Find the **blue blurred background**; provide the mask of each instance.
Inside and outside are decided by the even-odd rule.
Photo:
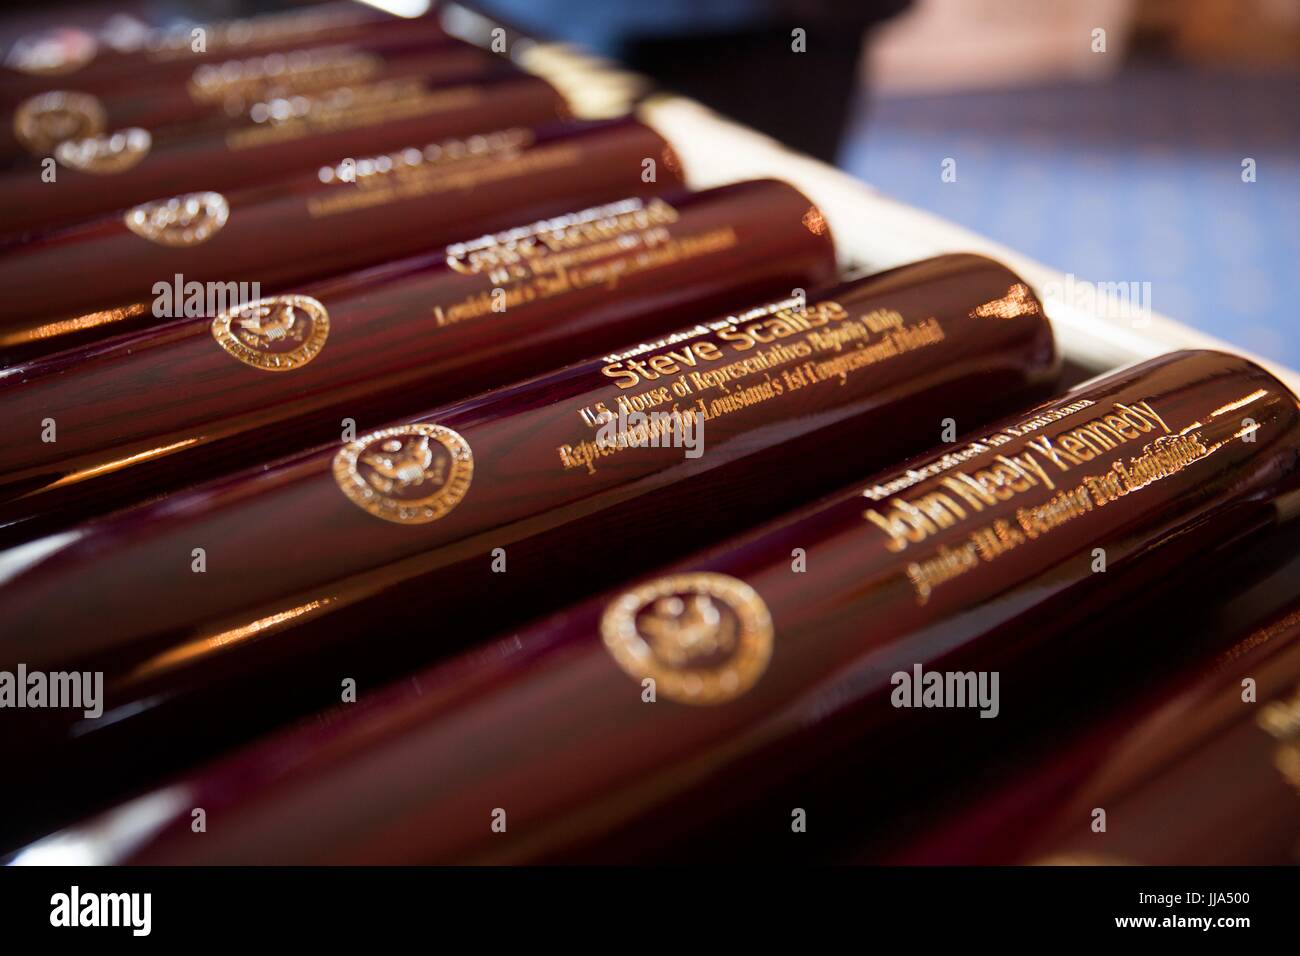
[[[854,121],[839,161],[846,169],[902,200],[926,208],[1085,280],[1151,282],[1151,308],[1257,352],[1300,368],[1300,309],[1295,294],[1296,264],[1300,259],[1300,84],[1296,74],[1260,74],[1222,68],[1191,70],[1169,66],[1132,66],[1101,83],[1053,83],[1027,89],[876,99],[870,114]],[[936,173],[941,156],[957,158],[957,181],[944,183]],[[1242,182],[1242,157],[1256,160],[1256,182]]]
[[[582,42],[822,159],[834,162],[890,195],[958,222],[1086,281],[1150,283],[1150,308],[1269,357],[1300,367],[1300,317],[1294,293],[1300,250],[1300,4],[1295,0],[740,0],[673,0],[658,4],[624,4],[577,0],[487,0],[485,5],[533,30]],[[805,33],[806,53],[791,56],[791,31]],[[944,159],[956,159],[956,179],[945,183],[940,174]],[[1254,160],[1254,182],[1243,181],[1243,160]]]

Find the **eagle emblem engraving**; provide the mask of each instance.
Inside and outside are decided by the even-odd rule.
[[[469,489],[473,473],[473,455],[466,440],[453,430],[438,425],[418,423],[379,429],[343,446],[334,458],[333,471],[338,486],[352,502],[376,517],[399,524],[425,524],[443,517],[459,504]]]
[[[669,575],[648,582],[618,596],[607,606],[600,623],[602,639],[618,666],[644,686],[653,681],[654,692],[681,704],[720,705],[743,695],[755,685],[765,671],[773,651],[774,633],[769,609],[754,588],[737,578],[712,571]]]
[[[260,299],[223,311],[212,321],[212,336],[224,350],[247,365],[266,371],[289,371],[304,366],[317,356],[324,347],[330,328],[328,312],[319,300],[303,295],[287,295]]]

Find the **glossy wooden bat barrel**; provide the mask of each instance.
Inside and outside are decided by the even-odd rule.
[[[324,44],[368,42],[399,38],[431,45],[446,44],[450,39],[440,25],[438,12],[415,18],[402,18],[352,2],[335,2],[240,19],[152,29],[130,39],[98,36],[89,30],[73,27],[60,27],[19,37],[10,47],[0,67],[0,103],[7,103],[54,88],[69,88],[89,92],[126,88],[144,83],[162,84],[184,82],[197,65],[273,51],[286,52]]]
[[[1061,640],[1084,606],[1113,600],[1181,563],[1278,521],[1278,502],[1300,484],[1300,406],[1285,386],[1249,361],[1213,351],[1170,354],[1113,374],[875,476],[799,514],[579,606],[348,707],[143,798],[118,814],[136,825],[133,847],[120,853],[102,838],[113,817],[60,838],[90,859],[149,863],[503,861],[586,858],[617,859],[708,824],[771,781],[844,753],[906,742],[927,760],[943,759],[946,726],[975,720],[989,705],[972,685],[968,698],[926,703],[935,684],[918,672],[943,675],[1019,669],[1022,679],[1042,681],[1093,646],[1105,646],[1103,634]],[[194,806],[223,825],[196,839],[189,828]],[[1011,680],[990,703],[1014,708],[1019,685]],[[1095,571],[1097,547],[1105,549],[1105,573]],[[1152,633],[1148,639],[1176,643],[1180,635]],[[790,829],[790,812],[770,825]]]
[[[1056,369],[1052,335],[1037,300],[1012,271],[983,257],[957,255],[921,262],[836,288],[712,319],[469,400],[429,411],[263,468],[236,474],[12,549],[1,590],[0,659],[36,669],[86,669],[105,673],[106,718],[86,720],[66,710],[13,711],[15,730],[0,746],[19,748],[42,766],[41,789],[84,798],[84,789],[59,789],[58,781],[109,755],[122,780],[159,772],[173,760],[197,759],[211,733],[211,746],[337,698],[341,665],[364,686],[554,607],[808,499],[942,434],[953,416],[973,426],[990,408],[1050,382]],[[237,685],[241,705],[215,722],[198,717]],[[178,720],[188,727],[184,749],[166,743]]]
[[[224,194],[208,190],[153,202],[0,252],[0,345],[9,353],[43,353],[176,318],[180,302],[158,310],[159,289],[194,283],[219,291],[257,286],[266,294],[296,283],[374,264],[585,205],[681,187],[681,171],[660,135],[632,119],[607,122],[496,129],[477,136],[433,141],[409,140],[394,152],[333,161],[277,183]],[[647,158],[657,162],[656,177],[642,176]]]
[[[134,127],[63,142],[55,148],[52,163],[35,158],[0,175],[0,233],[13,237],[74,223],[129,206],[192,191],[222,191],[269,180],[351,156],[356,158],[408,147],[412,143],[484,132],[514,125],[535,126],[569,116],[568,106],[557,91],[540,78],[520,74],[460,81],[402,77],[260,102],[248,108],[249,124],[232,129],[214,131],[155,145],[148,130]]]
[[[1300,811],[1296,805],[1300,783],[1300,605],[1295,605],[1251,636],[1252,642],[1234,649],[1243,656],[1221,663],[1217,673],[1187,684],[1139,717],[1133,714],[1114,740],[1102,745],[1096,738],[1073,755],[1093,758],[1092,771],[1025,848],[1019,862],[1041,865],[1248,865],[1295,866],[1300,859]],[[1106,831],[1094,834],[1095,807],[1107,809]],[[1106,748],[1106,755],[1097,760],[1099,745]]]
[[[353,84],[405,76],[422,76],[433,82],[489,74],[509,69],[508,61],[466,43],[428,44],[399,34],[389,39],[275,52],[194,66],[188,76],[166,82],[138,84],[93,94],[77,89],[75,82],[63,89],[54,77],[50,87],[15,104],[0,127],[0,164],[9,164],[24,156],[50,157],[61,142],[137,126],[149,131],[154,145],[218,129],[231,129],[250,124],[249,109],[256,103],[293,95],[308,94]]]
[[[434,253],[227,308],[216,317],[170,321],[157,330],[19,365],[0,379],[0,429],[11,438],[0,451],[0,541],[13,542],[155,494],[335,439],[349,420],[364,431],[397,415],[464,397],[723,310],[727,305],[829,284],[836,274],[831,234],[805,225],[814,207],[797,189],[771,180],[659,198],[631,197],[459,243]],[[613,188],[604,155],[582,189]],[[522,200],[496,185],[489,194],[502,203]],[[634,169],[635,154],[625,155],[624,170]],[[57,441],[43,440],[53,420]]]
[[[1193,647],[1188,661],[1172,654],[1137,656],[1122,669],[1133,677],[1115,695],[1086,694],[1097,678],[1087,671],[1078,696],[1092,703],[1085,720],[1066,707],[1061,720],[1034,728],[1044,738],[1009,769],[995,775],[982,773],[960,786],[961,801],[940,801],[923,817],[928,827],[899,828],[852,855],[854,859],[903,864],[980,865],[1295,865],[1300,844],[1300,763],[1300,531],[1293,520],[1260,549],[1255,539],[1230,561],[1217,562],[1179,583],[1146,613],[1131,614],[1129,632],[1135,642],[1163,627]]]

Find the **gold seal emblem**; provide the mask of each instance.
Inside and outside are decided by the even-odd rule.
[[[54,156],[62,165],[92,174],[103,175],[120,173],[137,165],[150,151],[152,139],[148,130],[132,126],[109,134],[97,135],[64,141],[55,147]]]
[[[603,641],[619,666],[635,679],[654,678],[657,692],[685,704],[720,704],[742,695],[758,681],[770,660],[774,636],[769,610],[755,589],[739,579],[716,573],[688,573],[660,578],[622,594],[607,607],[600,624]]]
[[[13,127],[16,137],[22,145],[35,155],[47,155],[59,144],[67,140],[96,136],[105,130],[107,119],[104,107],[96,97],[83,93],[64,91],[49,91],[27,99],[15,110]]]
[[[206,191],[187,194],[164,200],[145,203],[132,208],[124,215],[124,223],[136,235],[158,244],[174,247],[186,247],[199,244],[207,240],[224,226],[229,216],[229,206],[224,196],[216,192]]]
[[[465,496],[471,483],[473,471],[472,451],[464,438],[451,429],[431,424],[409,424],[377,430],[343,447],[336,455],[333,465],[335,479],[348,498],[372,515],[397,523],[422,524],[438,520],[450,512]]]
[[[314,298],[302,295],[284,295],[260,299],[230,308],[217,315],[211,326],[213,337],[224,350],[249,366],[268,371],[286,371],[301,367],[311,361],[323,348],[329,332],[329,315],[323,304]]]

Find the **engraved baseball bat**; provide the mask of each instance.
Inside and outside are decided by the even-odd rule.
[[[955,806],[939,804],[926,815],[931,825],[854,854],[855,859],[904,864],[1235,865],[1295,865],[1300,859],[1300,656],[1299,529],[1290,526],[1260,549],[1208,567],[1134,622],[1129,632],[1141,638],[1164,627],[1198,648],[1191,661],[1158,661],[1139,684],[1102,700],[1088,720],[1077,723],[1069,714],[1050,728],[1050,744],[1017,762],[1012,771],[960,787],[965,799]],[[1196,599],[1196,594],[1212,595],[1212,603]]]
[[[1090,608],[1278,520],[1280,503],[1300,484],[1300,403],[1279,381],[1247,360],[1216,352],[1173,353],[1115,373],[873,477],[798,514],[521,631],[255,747],[45,844],[92,862],[495,862],[546,859],[622,859],[700,830],[771,782],[848,753],[909,742],[915,754],[942,755],[945,728],[979,717],[959,704],[920,712],[933,682],[908,683],[916,671],[997,673],[1038,657],[1033,679],[1048,677],[1105,635],[1069,635],[1069,626]],[[189,825],[196,806],[223,824],[196,840]],[[1014,708],[1017,684],[1002,686],[1001,706]],[[1106,573],[1095,572],[1095,548],[1105,549]],[[132,824],[130,849],[111,835]],[[768,822],[790,836],[791,816]],[[1154,633],[1148,640],[1177,643],[1179,635]],[[807,825],[837,826],[832,814]]]
[[[8,103],[52,89],[71,89],[91,93],[142,86],[184,82],[199,65],[275,51],[286,52],[327,44],[401,39],[433,46],[452,41],[441,26],[438,11],[416,18],[402,18],[352,2],[338,2],[226,21],[151,28],[138,35],[97,35],[90,30],[64,25],[17,38],[0,61],[0,103]]]
[[[301,282],[427,250],[437,245],[593,204],[681,186],[681,170],[665,140],[647,127],[630,119],[595,123],[505,128],[470,137],[433,141],[410,139],[395,151],[331,162],[275,184],[225,193],[205,191],[149,202],[120,214],[0,251],[0,347],[12,356],[45,352],[164,322],[178,315],[214,314],[227,306],[200,296],[196,309],[182,309],[184,303],[158,297],[177,281],[224,295],[229,302],[255,282],[265,294]],[[642,175],[647,158],[658,164],[652,181]]]
[[[715,314],[729,304],[828,284],[835,276],[835,252],[828,230],[808,227],[817,210],[796,189],[770,179],[650,199],[635,196],[463,242],[433,253],[231,307],[214,318],[178,320],[156,330],[18,365],[0,380],[0,429],[12,438],[0,451],[0,541],[12,542],[154,494],[336,439],[348,418],[363,431],[404,412],[423,409],[562,365],[567,361]],[[597,166],[565,169],[561,177],[524,177],[516,192],[498,184],[485,195],[499,205],[526,206],[526,194],[573,185],[588,194],[632,180],[652,133],[636,125],[616,141],[622,157],[598,150]],[[44,441],[42,422],[54,422],[56,441]]]
[[[423,77],[402,77],[259,102],[248,109],[249,123],[233,129],[212,131],[155,145],[148,130],[132,127],[61,143],[54,150],[53,165],[35,158],[0,175],[0,233],[13,237],[50,230],[128,206],[191,191],[221,191],[289,175],[347,156],[360,157],[408,147],[414,142],[479,133],[510,126],[534,126],[567,117],[569,110],[561,95],[545,81],[530,75],[504,75],[500,77],[435,82]]]
[[[1127,735],[1096,768],[1025,852],[1020,861],[1038,864],[1205,865],[1296,865],[1300,860],[1300,654],[1300,605],[1294,605],[1233,649],[1244,656],[1222,662],[1216,674],[1189,685],[1137,722],[1126,724]],[[1079,809],[1090,823],[1096,806],[1107,808],[1107,828],[1094,842],[1092,827],[1075,822]]]
[[[12,549],[0,593],[0,660],[29,668],[103,672],[104,720],[65,710],[30,709],[5,713],[14,729],[0,744],[41,765],[42,810],[88,795],[58,782],[111,754],[121,781],[152,774],[287,717],[336,700],[341,679],[373,682],[753,524],[756,516],[805,501],[939,434],[951,416],[974,425],[989,409],[1049,383],[1057,370],[1051,331],[1037,300],[1012,271],[980,256],[954,255],[921,262],[829,290],[713,319],[542,376],[362,433],[354,439],[209,483]],[[220,721],[198,719],[237,686],[241,707],[225,708]],[[178,721],[188,728],[184,748],[166,744]]]
[[[249,111],[256,103],[403,76],[423,76],[431,81],[461,79],[509,70],[508,61],[468,44],[450,42],[431,46],[399,35],[389,39],[275,52],[195,65],[189,75],[169,81],[91,93],[79,90],[74,82],[64,89],[54,80],[52,86],[19,102],[0,125],[0,162],[10,163],[23,156],[51,157],[59,143],[135,126],[149,131],[153,145],[216,129],[230,129],[251,123]]]

